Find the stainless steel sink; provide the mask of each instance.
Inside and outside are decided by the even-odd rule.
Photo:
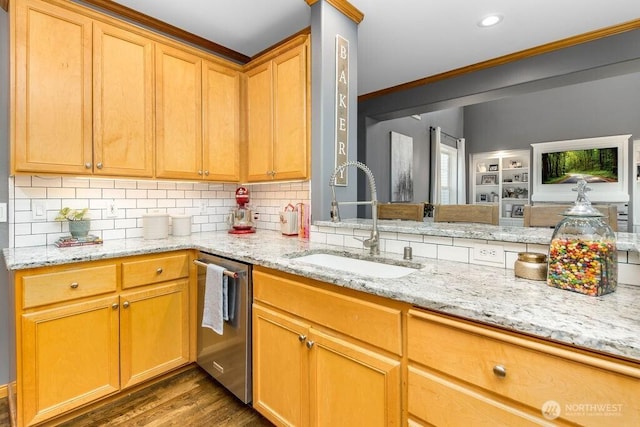
[[[358,275],[379,278],[397,278],[405,276],[415,272],[421,267],[420,264],[382,258],[375,258],[371,257],[366,259],[361,258],[354,254],[350,254],[345,252],[311,252],[309,253],[295,254],[290,257],[291,259],[329,269],[341,271]]]

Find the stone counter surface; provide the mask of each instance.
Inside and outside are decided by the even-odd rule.
[[[185,249],[196,249],[254,264],[413,304],[422,307],[576,346],[640,361],[640,287],[619,284],[617,292],[599,297],[592,297],[549,287],[543,282],[514,278],[513,270],[439,260],[414,257],[413,261],[422,267],[415,272],[398,279],[376,279],[319,267],[292,259],[294,255],[314,251],[347,252],[353,256],[367,258],[369,253],[360,249],[351,249],[301,240],[296,237],[286,237],[277,232],[260,230],[252,235],[230,235],[225,232],[197,233],[187,237],[172,237],[160,240],[145,240],[140,238],[106,241],[102,245],[67,248],[57,248],[53,246],[2,249],[8,270],[15,270]],[[380,257],[401,263],[401,255],[383,253]]]
[[[446,237],[466,239],[477,239],[490,241],[550,245],[553,229],[549,228],[501,226],[471,223],[449,223],[443,222],[435,223],[431,220],[423,222],[409,221],[379,220],[378,225],[379,232],[387,232],[439,237]],[[370,230],[372,226],[372,219],[347,219],[336,223],[329,221],[315,221],[314,225],[319,227]],[[640,233],[616,232],[616,245],[618,250],[640,252]]]

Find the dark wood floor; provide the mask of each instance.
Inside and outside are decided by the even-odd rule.
[[[65,427],[102,426],[175,426],[196,427],[222,426],[237,427],[272,426],[272,424],[255,411],[252,407],[244,404],[216,382],[203,370],[194,365],[191,369],[125,396],[88,413],[60,425]],[[0,403],[0,427],[5,417],[5,409]]]
[[[8,403],[8,399],[6,397],[4,398],[0,398],[0,427],[6,427],[10,426],[9,409]]]

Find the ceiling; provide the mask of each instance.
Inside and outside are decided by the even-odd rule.
[[[551,42],[640,18],[640,1],[636,0],[426,0],[349,0],[365,16],[358,28],[358,95],[365,94]],[[120,4],[175,26],[250,57],[310,25],[310,8],[304,0],[237,0],[215,1],[193,0],[116,0]],[[477,24],[481,18],[493,12],[504,16],[503,21],[495,27],[481,28]]]

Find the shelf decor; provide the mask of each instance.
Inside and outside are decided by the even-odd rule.
[[[497,181],[497,175],[483,175],[481,179],[481,185],[495,185]]]

